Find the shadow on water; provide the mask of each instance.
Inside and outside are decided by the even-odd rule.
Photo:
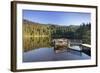
[[[82,52],[70,49],[69,50],[68,52],[69,52],[74,55],[80,55],[80,57]]]

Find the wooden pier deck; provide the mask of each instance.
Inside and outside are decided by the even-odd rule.
[[[71,41],[67,39],[56,39],[52,41],[54,41],[54,50],[58,50],[62,51],[65,50],[63,51],[68,50],[66,51],[71,50],[72,50],[80,52],[80,54],[85,51],[85,52],[88,51],[90,56],[91,49],[91,45],[87,44],[83,44],[82,41],[78,40],[77,42],[77,40],[73,40],[73,42],[71,39]]]

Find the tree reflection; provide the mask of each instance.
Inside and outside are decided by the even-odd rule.
[[[47,47],[51,47],[51,38],[49,37],[24,37],[23,40],[23,51],[25,52],[35,49]]]

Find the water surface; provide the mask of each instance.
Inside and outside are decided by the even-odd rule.
[[[48,37],[42,38],[44,37],[39,37],[35,38],[37,37],[33,38],[31,37],[29,38],[24,38],[23,51],[23,62],[34,62],[49,61],[54,61],[69,60],[84,60],[92,58],[91,57],[82,52],[77,51],[70,49],[69,51],[66,47],[66,50],[62,52],[56,53],[53,46],[51,46],[51,39]],[[80,47],[78,46],[71,46],[76,49],[80,49]]]

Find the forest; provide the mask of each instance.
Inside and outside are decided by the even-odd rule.
[[[34,22],[29,21],[24,19],[23,22],[23,37],[47,37],[51,39],[61,38],[74,39],[82,40],[82,43],[91,44],[91,23],[83,23],[79,25],[71,25],[67,26],[66,24],[66,26],[53,24],[45,24]]]

